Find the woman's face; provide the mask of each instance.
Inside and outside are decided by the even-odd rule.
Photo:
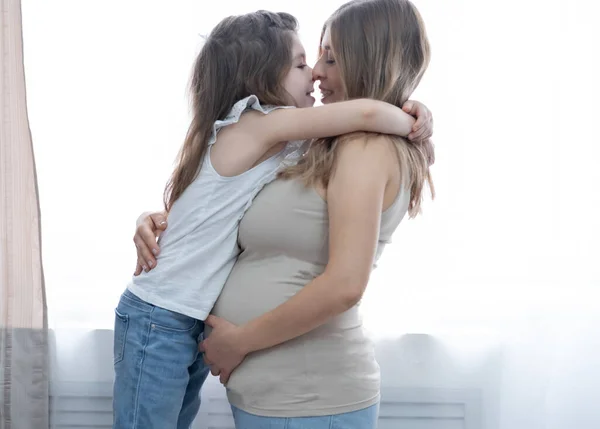
[[[330,35],[329,28],[325,29],[320,48],[320,56],[313,70],[313,79],[320,82],[319,88],[322,94],[322,103],[327,104],[343,100],[345,96],[340,74],[339,69],[335,61],[334,53],[331,47],[330,40]]]

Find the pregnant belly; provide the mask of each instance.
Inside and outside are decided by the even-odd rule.
[[[279,256],[263,260],[238,260],[227,280],[222,292],[213,309],[212,314],[223,318],[235,324],[240,325],[275,308],[289,299],[322,272],[324,267]]]
[[[313,415],[320,410],[360,403],[373,398],[379,393],[379,370],[374,358],[373,344],[364,335],[358,307],[354,307],[313,331],[272,348],[251,353],[233,373],[227,385],[228,396],[231,403],[238,407],[260,413],[262,409],[272,412],[296,413],[309,410],[309,415]],[[304,264],[281,257],[263,261],[239,260],[231,273],[212,313],[237,325],[245,323],[277,307],[289,299],[323,271],[311,264]]]

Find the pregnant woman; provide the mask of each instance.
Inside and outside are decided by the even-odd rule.
[[[401,137],[369,133],[355,133],[308,143],[305,155],[300,163],[281,172],[279,179],[263,188],[241,221],[238,241],[242,251],[207,322],[214,329],[202,344],[206,360],[214,374],[221,373],[238,429],[271,428],[305,428],[374,429],[377,424],[380,379],[372,342],[365,336],[358,310],[358,304],[366,287],[373,264],[405,215],[415,216],[419,211],[425,182],[431,183],[429,170],[432,154],[430,146],[411,144]],[[321,40],[321,55],[314,71],[315,79],[320,80],[324,104],[350,99],[371,98],[402,106],[417,86],[429,63],[429,47],[423,23],[414,5],[407,0],[358,0],[343,5],[325,24]],[[155,229],[148,216],[138,230],[138,237]]]

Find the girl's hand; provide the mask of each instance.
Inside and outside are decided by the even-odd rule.
[[[430,110],[423,104],[417,101],[409,100],[402,106],[402,110],[407,113],[416,118],[416,122],[413,126],[411,133],[408,135],[408,139],[415,142],[421,142],[429,139],[433,134],[433,118]]]

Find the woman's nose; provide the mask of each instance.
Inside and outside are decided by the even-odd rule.
[[[320,66],[318,62],[312,70],[312,76],[314,81],[321,80],[322,80],[325,78],[324,73],[323,74]]]

